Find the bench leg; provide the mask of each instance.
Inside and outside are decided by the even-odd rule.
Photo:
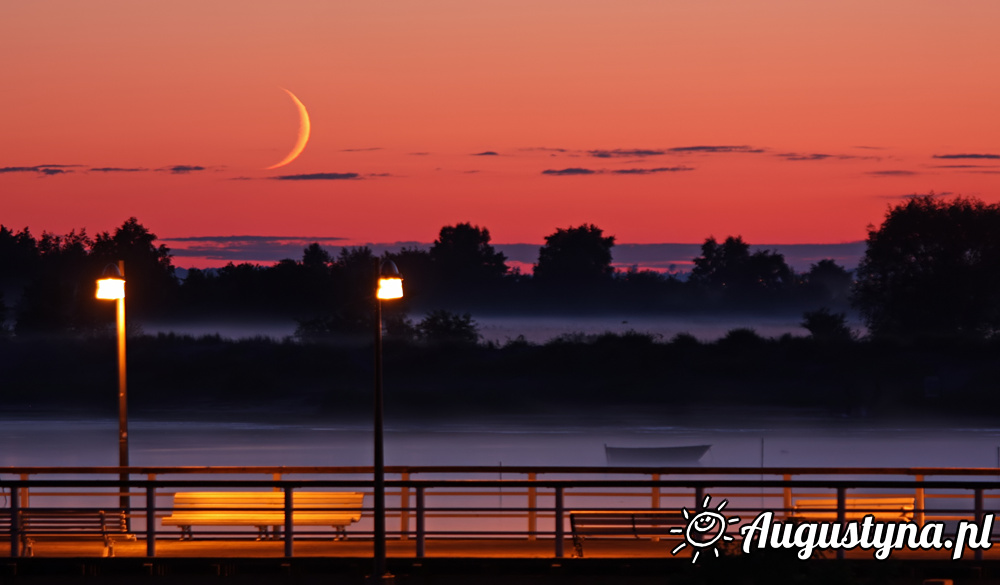
[[[574,550],[574,556],[582,558],[583,556],[583,537],[574,536],[573,540]]]

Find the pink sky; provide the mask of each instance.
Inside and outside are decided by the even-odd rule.
[[[622,243],[693,242],[739,234],[752,243],[834,243],[862,240],[867,224],[880,222],[888,206],[913,193],[960,194],[1000,202],[1000,3],[990,0],[924,1],[575,1],[271,2],[88,2],[58,1],[7,3],[0,11],[0,54],[5,55],[0,107],[0,224],[61,233],[84,227],[91,233],[113,229],[132,215],[161,237],[256,235],[344,238],[343,243],[433,241],[441,226],[466,221],[489,228],[496,243],[539,243],[556,228],[593,222]],[[281,88],[291,90],[309,110],[313,132],[301,156],[284,167],[264,171],[291,151],[300,124],[295,106]]]

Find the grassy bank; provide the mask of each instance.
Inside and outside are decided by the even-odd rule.
[[[684,335],[665,343],[643,334],[565,336],[542,345],[514,341],[503,345],[433,345],[387,340],[383,351],[388,414],[399,417],[439,417],[475,413],[641,413],[647,415],[713,406],[814,408],[832,415],[880,417],[915,415],[989,415],[1000,412],[1000,348],[995,344],[897,345],[855,341],[828,345],[804,338],[763,339],[744,331],[706,345]],[[213,412],[254,409],[322,415],[367,413],[370,409],[374,353],[370,343],[304,343],[263,338],[233,341],[214,336],[198,337],[159,335],[130,338],[128,360],[129,401],[132,411],[171,410]],[[114,413],[117,408],[115,342],[110,336],[96,338],[0,339],[0,400],[10,412],[37,409],[69,409],[83,413]]]

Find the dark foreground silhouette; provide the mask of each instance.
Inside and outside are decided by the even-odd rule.
[[[459,416],[473,413],[510,414],[677,414],[688,408],[738,409],[745,406],[807,408],[838,416],[896,417],[914,415],[996,417],[1000,403],[1000,344],[993,342],[903,344],[865,341],[822,341],[803,337],[761,338],[751,330],[737,329],[715,343],[702,343],[684,333],[667,342],[639,333],[563,336],[540,346],[517,340],[502,344],[385,340],[384,363],[387,414],[398,418]],[[373,381],[373,350],[371,342],[306,342],[263,338],[233,341],[214,336],[200,337],[161,335],[130,338],[127,369],[131,412],[183,411],[215,417],[232,410],[258,410],[320,416],[369,416]],[[8,413],[70,408],[73,412],[114,414],[116,406],[115,338],[109,335],[90,338],[0,338],[0,402]]]

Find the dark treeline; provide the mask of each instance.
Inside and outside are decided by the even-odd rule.
[[[766,250],[752,252],[742,237],[706,238],[686,280],[643,269],[616,271],[611,264],[615,239],[592,224],[558,230],[546,237],[531,275],[510,269],[504,255],[492,247],[488,229],[465,223],[444,227],[428,251],[404,248],[381,258],[394,261],[404,276],[406,295],[401,301],[386,304],[386,332],[401,338],[441,335],[475,341],[468,312],[512,313],[599,312],[606,314],[740,310],[797,312],[804,315],[804,325],[816,338],[850,339],[844,312],[853,305],[865,319],[871,337],[882,339],[988,339],[1000,331],[1000,206],[963,198],[945,200],[926,195],[889,208],[882,226],[869,228],[866,254],[855,274],[831,260],[820,260],[800,275],[789,267],[781,254]],[[90,236],[83,230],[60,236],[44,232],[36,239],[26,227],[18,232],[0,225],[0,332],[22,336],[73,332],[85,335],[109,326],[112,304],[94,300],[95,279],[108,264],[124,259],[131,322],[148,318],[295,317],[301,338],[361,335],[372,330],[374,283],[379,260],[368,247],[343,248],[335,258],[316,243],[306,247],[300,260],[286,259],[272,265],[230,264],[217,270],[191,269],[183,281],[176,277],[169,250],[133,217],[114,231]],[[424,313],[427,317],[415,325],[403,315]]]
[[[867,252],[855,276],[831,261],[819,261],[807,274],[795,274],[774,251],[751,252],[741,238],[707,239],[687,281],[639,270],[615,272],[610,265],[614,240],[592,224],[558,231],[547,237],[532,275],[518,274],[490,244],[488,230],[467,224],[445,227],[429,252],[404,249],[384,257],[396,262],[407,280],[404,302],[385,303],[385,375],[394,397],[387,408],[411,415],[490,412],[658,414],[711,405],[800,407],[844,414],[903,415],[910,413],[984,415],[1000,406],[1000,207],[973,200],[920,197],[890,208],[881,226],[869,228]],[[345,249],[335,258],[315,244],[306,248],[301,260],[286,260],[269,267],[241,264],[214,271],[192,270],[182,283],[175,277],[168,250],[134,218],[112,233],[33,236],[0,227],[0,276],[15,325],[0,332],[0,404],[23,410],[56,406],[112,412],[115,404],[113,304],[94,300],[94,280],[110,262],[125,260],[130,316],[294,316],[300,320],[298,339],[228,341],[216,336],[134,335],[129,347],[130,399],[138,410],[179,409],[213,412],[228,408],[354,415],[370,408],[374,282],[377,259],[368,248]],[[800,305],[809,336],[766,339],[749,329],[734,329],[716,342],[704,343],[685,333],[666,340],[642,333],[562,336],[540,346],[520,339],[482,343],[471,315],[451,312],[467,308],[521,308],[628,310],[632,312]],[[850,302],[865,318],[869,334],[862,338],[846,327],[843,310]],[[403,317],[423,308],[426,316],[416,324]]]
[[[531,275],[510,268],[504,255],[492,248],[488,229],[464,223],[443,227],[429,250],[403,248],[382,257],[395,262],[404,276],[406,297],[386,307],[390,329],[405,332],[412,324],[403,323],[401,314],[430,313],[439,320],[456,317],[439,311],[515,313],[589,312],[624,313],[699,311],[847,308],[852,278],[850,271],[830,260],[821,260],[801,275],[789,268],[781,254],[770,251],[750,252],[750,245],[739,237],[706,240],[687,279],[636,268],[617,272],[612,265],[614,239],[592,224],[558,230],[546,237]],[[212,270],[190,269],[183,280],[176,277],[169,250],[133,217],[116,230],[89,237],[85,230],[60,236],[44,232],[36,239],[27,228],[17,231],[0,225],[0,318],[18,335],[87,332],[107,323],[111,308],[93,298],[94,281],[108,264],[125,260],[129,314],[134,318],[279,317],[299,319],[302,335],[349,334],[370,330],[371,306],[377,258],[368,247],[344,248],[334,257],[316,243],[309,245],[298,260],[286,259],[269,266],[243,263]]]

